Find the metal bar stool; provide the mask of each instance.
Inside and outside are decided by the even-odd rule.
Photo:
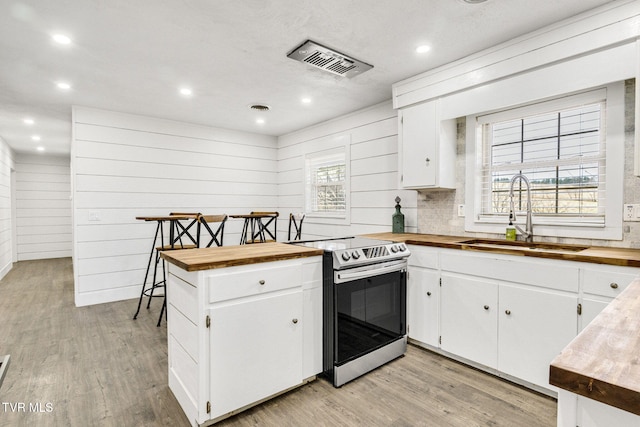
[[[153,297],[163,297],[164,299],[157,325],[160,326],[162,317],[165,313],[166,305],[166,298],[164,292],[158,295],[155,291],[160,288],[166,289],[166,272],[164,260],[162,258],[162,279],[157,277],[159,263],[161,259],[160,252],[164,250],[169,250],[195,248],[198,246],[198,242],[189,231],[192,226],[197,223],[198,213],[172,213],[168,216],[148,217],[135,217],[139,220],[152,221],[158,222],[156,228],[149,257],[136,312],[132,319],[137,319],[142,303],[144,296],[148,297],[146,308],[149,309]],[[164,223],[169,221],[169,236],[168,243],[165,243],[164,232]],[[152,264],[153,261],[153,275],[151,285],[147,287],[147,282]],[[182,240],[183,236],[195,244],[185,245]],[[191,221],[187,226],[182,225],[179,221]],[[157,247],[158,236],[160,236],[160,245]]]
[[[5,356],[0,356],[0,387],[1,387],[5,377],[8,370],[10,359],[10,355],[3,355]]]
[[[302,226],[305,216],[306,215],[302,213],[298,214],[289,213],[288,240],[295,240],[301,240]],[[294,233],[293,239],[292,238],[292,230]]]
[[[255,241],[257,236],[259,242],[263,243],[269,241],[276,241],[277,229],[277,219],[279,215],[278,211],[270,212],[259,212],[255,211],[250,214],[256,216],[255,221],[255,234],[252,227],[252,240]],[[268,228],[272,226],[272,231]],[[267,240],[267,235],[271,239]]]

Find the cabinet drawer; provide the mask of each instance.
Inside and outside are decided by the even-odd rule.
[[[207,282],[210,303],[219,302],[254,295],[258,295],[279,290],[302,286],[302,265],[274,266],[271,267],[266,264],[257,264],[258,267],[252,267],[250,270],[245,267],[235,271],[208,277]]]
[[[640,269],[629,267],[615,267],[603,266],[599,268],[585,268],[583,279],[583,292],[591,294],[615,298],[640,274]]]
[[[465,251],[448,251],[442,253],[440,260],[442,270],[464,274],[485,277],[497,280],[529,285],[570,292],[578,292],[579,286],[579,269],[573,264],[567,262],[542,259],[538,260],[529,260],[519,256],[480,255],[459,253]]]
[[[418,267],[436,269],[438,268],[438,249],[436,248],[422,246],[416,245],[408,245],[408,249],[410,250],[411,254],[408,259],[408,263],[409,265]]]

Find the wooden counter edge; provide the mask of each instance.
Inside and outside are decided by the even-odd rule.
[[[595,400],[600,402],[629,412],[640,416],[640,394],[636,391],[587,376],[553,364],[550,365],[549,383],[566,391]]]
[[[507,255],[580,262],[631,267],[640,267],[640,254],[636,260],[622,254],[615,254],[616,250],[622,252],[632,250],[628,248],[599,247],[593,246],[579,252],[569,253],[546,252],[542,250],[536,251],[526,251],[514,249],[484,247],[465,244],[462,242],[475,239],[473,237],[465,236],[434,235],[414,233],[375,233],[363,235],[365,237],[400,242],[411,245],[433,247],[489,253],[497,253]],[[491,241],[500,239],[487,239]]]
[[[550,362],[549,379],[550,384],[578,395],[583,396],[640,416],[640,386],[637,368],[629,371],[628,367],[637,366],[637,355],[640,350],[638,340],[631,340],[626,347],[618,347],[621,337],[633,337],[637,333],[640,315],[636,307],[640,301],[640,278],[635,278],[623,292],[619,295]],[[609,343],[613,340],[615,344],[615,356],[611,356],[611,347]],[[633,380],[629,381],[629,376],[634,372]]]
[[[313,249],[305,248],[303,250],[296,252],[273,254],[261,256],[230,258],[217,261],[205,261],[198,263],[186,263],[171,256],[170,252],[161,252],[161,257],[167,261],[186,271],[191,272],[222,268],[245,265],[257,264],[261,263],[318,256],[322,255],[323,251],[319,249]]]

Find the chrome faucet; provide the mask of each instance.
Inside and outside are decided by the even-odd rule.
[[[514,199],[514,183],[519,179],[525,183],[527,191],[526,219],[525,230],[515,224],[515,228],[521,232],[526,242],[533,242],[533,236],[532,214],[531,199],[531,191],[529,179],[523,174],[519,173],[511,177],[509,194],[510,202],[510,208],[509,219],[510,223],[516,221],[513,197]]]

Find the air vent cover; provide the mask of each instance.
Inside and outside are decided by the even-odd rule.
[[[328,48],[308,39],[301,45],[292,50],[287,56],[292,59],[300,61],[329,72],[340,76],[353,77],[367,71],[373,67],[373,66]]]

